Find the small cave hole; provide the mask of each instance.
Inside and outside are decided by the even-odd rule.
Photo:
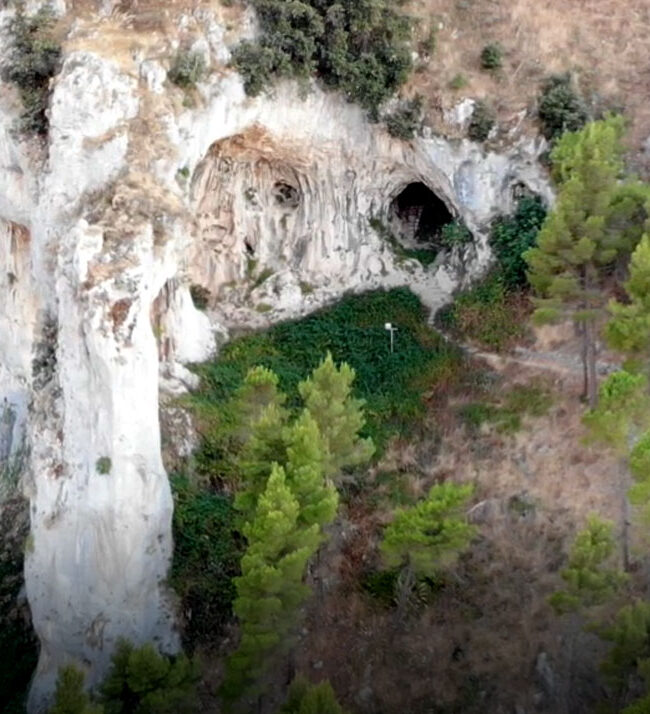
[[[299,189],[285,182],[275,182],[273,189],[273,195],[277,205],[286,208],[296,208],[300,202],[300,193]]]
[[[423,182],[415,182],[407,185],[392,201],[389,208],[389,221],[391,230],[395,236],[405,247],[436,250],[440,247],[440,237],[443,226],[452,223],[454,218],[444,202],[437,196]]]
[[[196,284],[192,284],[190,287],[190,295],[195,308],[199,310],[205,310],[209,307],[211,295],[210,291],[202,285]]]

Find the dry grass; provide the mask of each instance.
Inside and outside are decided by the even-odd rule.
[[[428,451],[413,444],[396,445],[386,456],[381,467],[395,472],[407,497],[419,498],[434,481],[450,478],[475,484],[480,535],[431,604],[405,620],[373,603],[358,588],[359,577],[376,563],[381,527],[389,517],[389,494],[384,483],[371,475],[370,484],[350,506],[314,573],[316,594],[298,654],[299,668],[313,677],[328,677],[353,711],[401,714],[502,711],[533,710],[541,689],[534,670],[539,652],[546,652],[556,674],[560,703],[546,703],[548,712],[592,712],[598,686],[594,679],[604,649],[595,636],[583,633],[578,620],[554,616],[545,598],[561,585],[559,573],[572,538],[591,511],[621,523],[623,488],[615,458],[583,444],[582,410],[574,380],[554,383],[554,403],[547,416],[525,419],[525,429],[511,436],[489,428],[473,435],[451,417],[438,419],[442,440]],[[531,379],[530,369],[509,365],[496,391]],[[455,410],[457,400],[451,399],[448,406],[440,405],[438,415]]]
[[[585,95],[595,108],[622,107],[631,119],[630,142],[635,149],[650,133],[650,77],[648,28],[650,24],[650,0],[575,0],[568,6],[565,0],[412,0],[410,10],[419,17],[422,37],[431,25],[439,26],[437,50],[425,69],[414,76],[413,87],[428,97],[432,111],[449,105],[462,96],[485,97],[494,103],[505,125],[516,123],[516,113],[534,107],[540,83],[547,74],[570,70],[576,73]],[[499,42],[505,50],[503,69],[493,74],[480,70],[480,50],[490,42]],[[448,88],[449,81],[460,72],[470,80],[468,86],[458,93]]]

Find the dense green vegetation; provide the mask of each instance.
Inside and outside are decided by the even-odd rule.
[[[518,200],[514,214],[497,218],[491,227],[490,244],[496,258],[496,270],[506,289],[521,289],[527,287],[526,264],[523,255],[525,251],[535,245],[539,231],[544,222],[547,211],[541,199],[537,196],[524,196]]]
[[[287,77],[305,79],[316,75],[328,86],[341,90],[348,98],[364,107],[373,118],[378,118],[380,105],[406,81],[412,65],[409,45],[411,26],[410,19],[399,11],[400,2],[394,3],[384,0],[356,0],[344,3],[333,0],[251,0],[261,22],[262,34],[258,42],[245,41],[236,48],[233,57],[234,64],[243,75],[247,93],[257,95],[270,86],[274,78]]]
[[[198,488],[187,476],[177,475],[171,479],[174,498],[173,534],[175,551],[171,574],[171,583],[181,599],[184,619],[184,642],[190,650],[199,642],[216,642],[221,634],[224,626],[232,617],[232,605],[235,595],[233,578],[239,574],[242,543],[236,532],[234,511],[231,496],[211,488]]]
[[[9,24],[9,33],[11,44],[3,75],[4,80],[14,83],[18,87],[24,108],[18,127],[21,131],[45,135],[48,130],[48,121],[46,111],[49,98],[49,81],[59,70],[61,54],[61,46],[52,34],[56,20],[53,10],[49,5],[43,5],[34,15],[26,16],[23,3],[18,3],[15,15]]]
[[[280,388],[287,396],[289,407],[299,402],[298,385],[317,365],[322,355],[330,351],[336,363],[345,362],[355,370],[354,394],[365,401],[366,424],[361,433],[370,437],[380,450],[392,435],[408,435],[425,415],[423,397],[440,379],[448,376],[460,359],[460,353],[426,326],[426,312],[417,298],[405,288],[347,297],[332,307],[324,309],[301,320],[279,324],[266,331],[237,338],[223,348],[218,361],[198,367],[202,385],[193,400],[199,410],[215,403],[223,403],[234,393],[251,367],[261,365],[277,374]],[[198,456],[198,468],[211,472],[214,460],[207,428],[203,433],[207,438]],[[398,328],[395,338],[395,351],[391,354],[389,336],[384,326],[389,321]]]

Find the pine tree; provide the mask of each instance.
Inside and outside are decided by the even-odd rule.
[[[585,414],[583,421],[589,429],[591,438],[607,445],[618,454],[620,461],[620,473],[619,478],[624,486],[629,480],[629,461],[635,449],[635,445],[639,439],[650,427],[650,400],[647,393],[647,378],[641,374],[633,374],[623,369],[612,374],[604,381],[599,390],[600,396],[598,406]],[[643,502],[644,492],[648,489],[642,485],[650,476],[638,473],[642,467],[641,453],[636,451],[637,473],[632,473],[639,483],[623,497],[622,539],[624,563],[626,571],[629,566],[629,497],[635,505],[644,506],[648,501]]]
[[[227,700],[234,701],[244,694],[251,695],[259,691],[259,681],[268,664],[270,655],[280,653],[288,649],[291,630],[296,620],[298,608],[308,595],[309,589],[302,582],[307,561],[317,549],[320,538],[318,524],[306,527],[299,525],[300,507],[298,501],[287,484],[284,468],[274,464],[265,490],[259,497],[254,519],[245,526],[244,533],[248,541],[248,548],[242,560],[242,575],[234,580],[238,595],[233,608],[241,623],[241,641],[237,651],[228,659],[225,680],[222,691]]]
[[[363,401],[351,397],[351,388],[356,372],[344,362],[338,370],[329,352],[325,359],[314,371],[310,378],[300,383],[299,391],[306,407],[317,424],[326,446],[325,475],[333,477],[340,473],[342,469],[362,464],[369,460],[375,449],[370,439],[361,439],[358,435],[364,424]]]
[[[83,687],[84,681],[84,674],[71,665],[59,670],[56,686],[54,706],[49,710],[49,714],[104,714],[102,706],[92,704]]]
[[[631,373],[625,370],[620,370],[608,376],[599,388],[599,402],[596,408],[590,410],[585,414],[583,421],[589,429],[593,438],[610,446],[622,456],[626,457],[632,445],[643,432],[650,427],[650,401],[647,395],[648,380],[644,375]]]
[[[317,524],[322,527],[330,523],[334,518],[338,505],[338,493],[332,484],[327,482],[324,477],[325,447],[318,426],[309,411],[305,409],[286,432],[287,456],[286,470],[288,485],[300,504],[299,522],[306,526]]]
[[[630,673],[635,673],[645,679],[649,685],[650,665],[650,602],[639,601],[622,608],[617,615],[615,622],[611,627],[604,629],[601,633],[604,639],[613,643],[612,647],[602,665],[602,670],[607,677],[611,685],[620,691],[625,691]]]
[[[646,234],[641,239],[631,257],[629,267],[629,278],[624,286],[629,298],[629,303],[623,304],[617,301],[610,301],[609,308],[612,318],[606,327],[605,334],[607,340],[610,345],[636,359],[641,359],[647,363],[650,349],[650,234]]]
[[[195,686],[199,676],[196,665],[183,654],[171,658],[160,654],[150,643],[137,648],[125,640],[120,640],[111,661],[111,668],[101,687],[101,694],[106,714],[193,714],[197,707]]]
[[[429,577],[433,578],[445,567],[451,564],[470,542],[475,533],[475,528],[467,523],[464,517],[463,509],[473,490],[471,485],[458,485],[451,482],[446,482],[432,487],[426,499],[410,508],[398,510],[393,521],[386,528],[380,549],[385,563],[390,567],[402,567],[409,568],[417,578]]]
[[[325,681],[315,685],[310,684],[306,677],[298,676],[292,683],[289,689],[287,703],[280,709],[280,714],[346,714],[345,710],[341,707],[329,682]]]
[[[626,575],[620,570],[606,567],[606,563],[612,558],[616,545],[612,530],[612,524],[593,515],[588,518],[587,527],[578,533],[572,547],[567,568],[562,571],[561,575],[567,586],[565,590],[555,592],[548,601],[559,614],[576,610],[580,607],[588,607],[604,603],[608,599],[626,582]]]
[[[272,402],[262,410],[259,418],[252,427],[250,436],[242,448],[237,459],[240,487],[235,498],[235,506],[243,515],[244,521],[252,518],[260,495],[265,489],[274,462],[283,466],[286,462],[286,453],[285,430],[287,419],[287,411]]]
[[[535,321],[543,323],[569,316],[579,328],[583,341],[584,394],[592,408],[597,403],[596,347],[596,323],[605,306],[603,286],[604,267],[613,263],[627,245],[620,232],[611,230],[608,224],[619,178],[623,170],[621,141],[623,122],[619,116],[591,123],[579,132],[563,134],[551,155],[558,187],[557,201],[538,235],[537,246],[523,254],[529,268],[528,279],[540,297],[536,301]]]

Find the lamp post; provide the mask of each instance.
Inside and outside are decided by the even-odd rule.
[[[392,354],[394,351],[394,333],[399,329],[395,327],[393,327],[391,323],[385,323],[385,328],[390,334],[390,350]]]

